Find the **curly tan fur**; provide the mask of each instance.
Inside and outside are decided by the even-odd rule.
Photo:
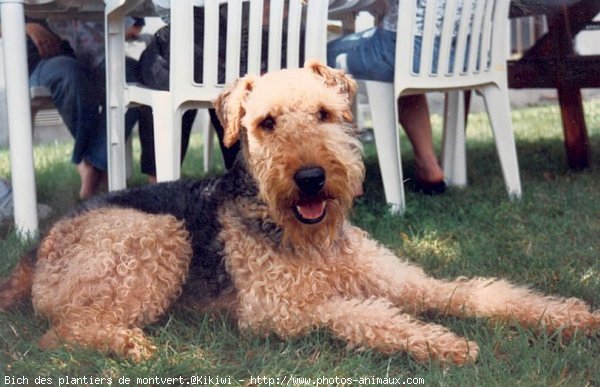
[[[29,255],[24,255],[17,264],[8,278],[0,284],[0,310],[6,310],[18,302],[29,297],[31,293],[33,269],[35,265],[30,255],[34,255],[32,253]]]
[[[0,308],[4,309],[31,293],[35,310],[50,320],[51,327],[39,343],[45,349],[63,343],[87,346],[141,360],[152,355],[155,348],[142,331],[143,325],[157,320],[183,291],[205,311],[229,308],[241,328],[260,333],[274,332],[282,337],[298,336],[319,328],[327,328],[354,348],[374,348],[384,353],[407,352],[419,361],[435,360],[460,365],[476,360],[479,350],[478,345],[440,325],[421,321],[415,316],[428,310],[456,316],[478,316],[520,324],[540,330],[559,331],[567,339],[578,331],[591,335],[600,328],[600,314],[578,299],[545,296],[502,280],[486,278],[443,280],[428,277],[420,267],[399,258],[349,222],[347,216],[364,175],[360,144],[355,137],[350,108],[356,85],[341,72],[311,61],[303,69],[287,70],[239,80],[214,102],[225,128],[225,143],[242,142],[242,152],[233,168],[222,177],[194,183],[176,182],[117,193],[83,207],[79,212],[58,222],[38,247],[36,264],[27,255],[0,288]],[[317,189],[307,189],[297,173],[308,170],[319,171],[322,177]]]
[[[157,320],[180,293],[187,275],[191,254],[188,235],[182,223],[171,216],[151,215],[134,210],[105,208],[62,220],[55,225],[39,247],[38,260],[33,277],[32,299],[35,310],[50,320],[52,325],[49,331],[39,342],[42,347],[51,348],[63,341],[80,344],[111,351],[139,360],[150,355],[154,349],[149,340],[145,338],[140,328],[146,324]]]

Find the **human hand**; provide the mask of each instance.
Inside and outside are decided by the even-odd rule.
[[[125,39],[128,40],[133,40],[138,39],[141,33],[143,27],[139,26],[133,25],[125,32]]]
[[[48,58],[57,55],[60,51],[61,43],[61,39],[42,25],[37,23],[26,23],[26,32],[37,48],[39,53],[42,58]]]

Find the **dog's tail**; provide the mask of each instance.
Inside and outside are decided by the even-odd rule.
[[[31,293],[33,278],[33,273],[37,254],[35,248],[29,252],[23,255],[9,276],[9,277],[0,282],[0,310],[5,310],[28,297],[30,297]]]

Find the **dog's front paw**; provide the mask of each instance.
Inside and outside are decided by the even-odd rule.
[[[583,311],[576,311],[569,313],[570,314],[563,319],[566,321],[556,321],[559,322],[563,322],[557,327],[561,329],[561,334],[563,339],[568,341],[579,331],[587,336],[591,336],[595,333],[600,333],[600,311],[590,312],[587,310]]]
[[[467,341],[469,340],[459,338],[458,340],[452,342],[448,342],[444,348],[439,348],[439,355],[438,353],[439,360],[443,363],[458,365],[463,365],[475,362],[479,353],[479,347],[477,343],[473,341]]]
[[[413,345],[408,347],[408,351],[418,362],[437,361],[443,364],[463,365],[475,362],[479,353],[479,347],[477,343],[451,334],[443,336],[432,342],[428,341],[424,342],[419,345]]]
[[[600,311],[591,312],[589,306],[582,300],[575,298],[569,298],[551,302],[544,305],[544,310],[542,316],[536,319],[542,325],[542,329],[550,333],[558,331],[564,340],[569,340],[578,332],[587,335],[591,335],[595,332],[600,331]],[[530,316],[534,320],[535,316]]]

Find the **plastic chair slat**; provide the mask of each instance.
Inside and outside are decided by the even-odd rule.
[[[193,39],[188,36],[194,36],[194,23],[193,10],[192,6],[185,1],[175,3],[171,10],[171,18],[179,21],[171,27],[171,41],[176,43],[176,47],[170,51],[173,58],[169,77],[171,88],[177,88],[186,83],[189,79],[193,79],[194,45]]]
[[[422,37],[420,62],[419,73],[422,77],[431,74],[434,44],[434,40],[436,32],[435,29],[435,25],[437,13],[437,1],[428,1],[425,10],[425,14],[423,32]]]
[[[290,0],[288,12],[288,17],[287,40],[286,45],[287,49],[286,68],[295,68],[300,67],[300,45],[296,42],[300,42],[302,14],[302,5],[300,0]]]
[[[396,61],[395,65],[397,73],[414,75],[412,63],[414,62],[415,58],[414,42],[415,26],[413,22],[416,6],[415,1],[400,1],[398,14],[399,18],[398,23],[398,32],[406,35],[407,39],[396,39],[396,52],[409,53],[408,60]],[[396,88],[400,87],[395,80]],[[394,79],[399,79],[399,76]]]
[[[443,25],[440,39],[439,58],[438,74],[448,74],[450,59],[453,49],[454,31],[456,26],[457,0],[448,0],[445,7],[443,19]]]
[[[269,72],[281,69],[281,53],[283,29],[284,0],[270,0],[269,26],[268,47],[268,64],[267,69]]]
[[[250,2],[249,29],[248,56],[248,67],[247,72],[250,74],[260,74],[261,70],[262,34],[263,10],[263,0],[254,0]]]
[[[468,64],[467,73],[475,73],[479,71],[477,67],[478,58],[481,56],[481,36],[483,17],[485,5],[488,0],[481,0],[476,2],[476,6],[474,14],[472,28],[470,34],[470,43]]]
[[[219,6],[218,2],[207,1],[205,5],[204,36],[203,59],[203,84],[208,85],[214,85],[218,83],[218,62],[212,58],[219,58]]]
[[[479,60],[480,71],[488,71],[490,67],[490,50],[493,26],[493,9],[494,11],[496,0],[487,0],[483,24],[481,50],[481,54]]]
[[[310,22],[306,22],[305,50],[305,59],[314,59],[325,60],[326,56],[327,23],[328,19],[327,7],[323,7],[323,0],[312,0],[308,2],[307,9],[307,14],[311,17]]]
[[[473,0],[463,1],[461,12],[459,17],[460,23],[457,38],[456,48],[454,64],[452,74],[459,74],[463,73],[466,67],[466,61],[465,63],[468,48],[467,43],[471,27],[472,8]]]
[[[226,66],[225,83],[230,83],[239,77],[240,73],[241,44],[242,18],[242,0],[229,0],[228,4],[227,17],[226,57]]]

